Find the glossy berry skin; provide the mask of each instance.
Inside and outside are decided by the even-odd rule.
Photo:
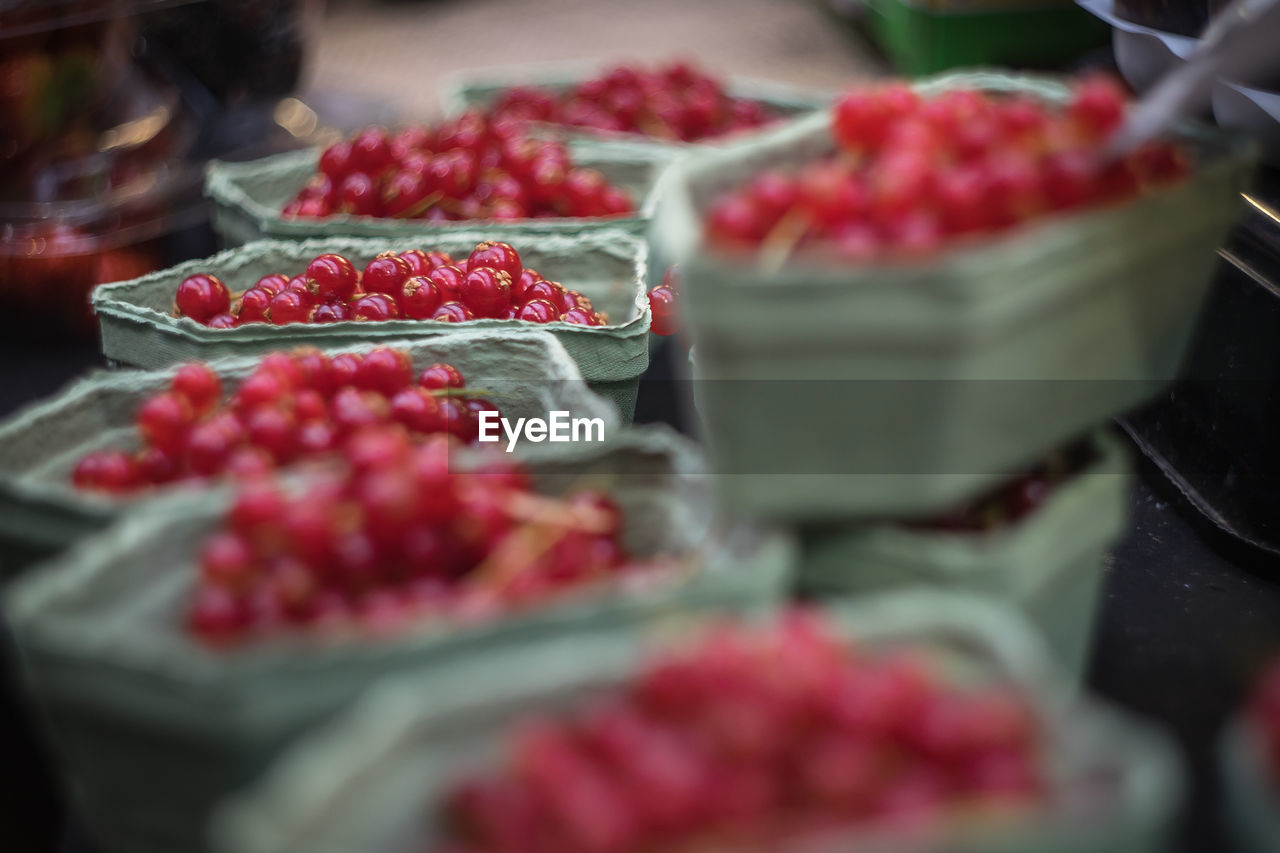
[[[409,270],[408,276],[425,276],[436,266],[427,252],[419,249],[410,249],[400,253],[399,257],[404,260]]]
[[[285,291],[273,298],[267,312],[267,320],[274,325],[282,325],[307,322],[311,313],[312,307],[307,298],[301,294],[293,291]]]
[[[441,322],[461,323],[476,319],[475,315],[462,302],[450,301],[442,304],[432,316],[433,320]]]
[[[458,301],[461,294],[466,274],[455,265],[450,264],[437,267],[428,274],[428,278],[437,285],[444,301]]]
[[[597,325],[592,314],[581,309],[575,308],[565,312],[559,317],[559,321],[576,325],[591,326]]]
[[[522,261],[517,251],[509,243],[493,241],[486,241],[477,245],[469,256],[467,269],[473,271],[483,267],[506,272],[512,282],[517,282],[520,278],[523,271]]]
[[[195,418],[195,414],[190,404],[186,398],[173,393],[155,395],[144,402],[138,413],[136,421],[139,432],[145,441],[152,445],[171,452],[179,450],[184,446],[187,433]]]
[[[543,279],[528,286],[521,295],[521,299],[526,303],[531,300],[543,300],[557,307],[562,304],[566,294],[565,288],[558,283]]]
[[[228,312],[230,308],[230,292],[224,283],[215,276],[202,273],[190,276],[180,283],[175,294],[174,308],[176,315],[188,317],[199,323],[203,324],[216,315]]]
[[[116,494],[121,494],[134,490],[142,481],[142,475],[138,465],[130,456],[122,451],[98,451],[87,455],[77,463],[72,474],[73,484],[78,488]]]
[[[238,301],[238,305],[233,303],[231,312],[240,323],[265,322],[267,318],[267,312],[275,294],[268,290],[256,286],[244,292]]]
[[[552,322],[559,319],[560,313],[559,309],[549,301],[542,299],[531,299],[521,306],[516,315],[516,319],[542,324]]]
[[[239,321],[230,313],[223,313],[213,316],[206,324],[208,328],[219,329],[226,329],[233,328],[239,325]]]
[[[282,273],[273,273],[262,277],[254,284],[252,289],[256,289],[264,291],[273,296],[283,290],[290,280],[290,276]]]
[[[388,253],[375,258],[365,268],[359,284],[366,293],[383,293],[394,297],[399,294],[411,271],[408,262],[398,256]]]
[[[201,363],[185,364],[177,370],[171,383],[171,390],[177,395],[184,397],[197,417],[205,415],[219,402],[222,392],[222,384],[217,374],[207,366]]]
[[[350,299],[355,292],[358,284],[358,274],[355,268],[347,258],[336,254],[325,254],[317,257],[308,264],[305,273],[305,278],[308,291],[318,300],[325,301]]]
[[[351,145],[347,142],[343,141],[334,144],[325,150],[321,155],[319,163],[320,172],[335,182],[339,181],[352,169],[351,156]]]
[[[478,317],[499,317],[503,315],[510,304],[510,294],[512,278],[507,272],[486,267],[471,268],[463,282],[460,301]]]
[[[464,377],[457,368],[449,364],[438,363],[429,366],[419,375],[418,386],[430,390],[440,390],[453,388],[457,389],[464,388],[466,384]]]
[[[335,301],[331,302],[324,302],[311,309],[308,318],[308,322],[320,324],[345,321],[351,319],[351,310],[348,303]]]
[[[376,391],[390,397],[400,390],[410,386],[413,380],[412,364],[406,352],[385,347],[379,347],[367,353],[357,369],[353,379],[353,386],[363,390]]]
[[[358,297],[351,304],[351,319],[358,322],[378,322],[399,319],[400,313],[397,302],[388,295],[381,293],[374,293]]]
[[[656,334],[662,336],[669,336],[677,330],[676,315],[676,296],[666,285],[660,285],[649,292],[648,297],[652,315],[652,321],[651,330]]]
[[[427,276],[414,276],[405,281],[398,301],[402,315],[408,319],[423,320],[430,319],[443,302],[439,287]]]

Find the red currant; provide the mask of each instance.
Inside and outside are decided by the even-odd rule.
[[[184,279],[179,285],[175,296],[174,309],[176,315],[188,317],[203,325],[216,315],[229,312],[230,306],[230,293],[226,286],[216,276],[205,274],[195,274]]]

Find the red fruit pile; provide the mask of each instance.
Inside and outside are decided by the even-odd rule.
[[[883,821],[921,823],[979,805],[1028,805],[1043,795],[1046,781],[1039,752],[1043,729],[1027,702],[1008,685],[957,686],[919,649],[875,653],[852,651],[811,617],[796,615],[769,630],[723,628],[688,653],[656,661],[618,695],[571,716],[527,722],[514,733],[503,770],[457,785],[443,805],[450,838],[434,849],[451,853],[518,850],[537,853],[598,851],[848,849],[818,844],[855,824]]]
[[[678,330],[677,311],[677,301],[679,278],[678,268],[673,266],[667,269],[660,284],[649,291],[648,298],[652,316],[651,331],[660,336],[670,336]]]
[[[73,469],[72,480],[78,488],[121,494],[178,481],[205,479],[228,474],[241,479],[264,474],[280,466],[348,449],[362,428],[396,423],[417,437],[445,433],[465,443],[475,443],[479,430],[479,411],[497,411],[493,404],[466,389],[463,375],[452,365],[435,363],[416,376],[407,352],[380,347],[365,354],[326,355],[315,348],[269,354],[225,401],[219,376],[203,363],[186,364],[176,372],[169,389],[144,401],[135,420],[142,446],[140,451],[108,450],[86,454]]]
[[[442,221],[486,219],[503,221],[552,217],[613,217],[631,213],[636,208],[628,190],[610,183],[598,170],[574,165],[568,149],[561,143],[527,137],[520,122],[494,121],[479,112],[469,112],[435,127],[407,127],[393,134],[371,126],[323,151],[317,172],[281,212],[285,218],[324,219],[336,214],[372,217]]]
[[[1263,752],[1263,760],[1272,778],[1273,784],[1280,787],[1280,658],[1267,667],[1255,688],[1247,709],[1247,714],[1254,732],[1258,738]]]
[[[495,120],[536,120],[603,131],[639,134],[655,138],[691,142],[758,127],[775,118],[760,102],[730,96],[720,81],[685,62],[676,62],[653,70],[624,64],[562,92],[540,87],[516,87],[501,91],[490,110]]]
[[[560,501],[532,492],[525,471],[502,461],[474,474],[451,470],[448,441],[436,437],[416,446],[402,426],[372,426],[357,431],[345,446],[346,467],[317,474],[295,495],[266,478],[249,485],[236,498],[221,529],[206,540],[199,551],[199,581],[187,611],[187,628],[202,641],[220,645],[293,626],[355,626],[386,632],[431,615],[476,619],[538,602],[644,567],[628,561],[619,540],[623,519],[617,506],[604,492],[582,491]]]
[[[301,274],[291,277],[283,273],[268,274],[242,293],[234,294],[215,275],[197,274],[181,281],[175,296],[174,313],[212,328],[231,328],[251,323],[329,323],[343,321],[432,320],[454,323],[486,318],[523,320],[538,323],[561,322],[587,326],[606,326],[608,316],[595,310],[588,298],[524,266],[519,254],[509,243],[489,241],[479,243],[466,259],[456,260],[444,252],[412,249],[397,253],[389,251],[379,254],[361,271],[344,255],[324,254],[312,260]]]
[[[1045,504],[1059,487],[1073,478],[1097,459],[1097,451],[1090,441],[1081,441],[1051,455],[1031,469],[961,507],[946,514],[910,524],[917,528],[955,532],[984,532],[1015,524],[1029,516]]]
[[[1186,153],[1170,142],[1152,142],[1124,159],[1107,165],[1098,156],[1101,145],[1124,119],[1125,95],[1118,85],[1103,76],[1078,80],[1067,104],[1060,108],[1029,97],[994,95],[972,90],[954,90],[927,98],[900,84],[851,91],[836,104],[831,129],[839,150],[835,157],[813,162],[794,172],[764,171],[742,188],[722,196],[707,213],[708,241],[722,249],[740,251],[758,248],[783,255],[792,250],[818,249],[847,262],[927,256],[955,239],[998,233],[1047,214],[1118,202],[1152,187],[1181,179],[1190,171]]]

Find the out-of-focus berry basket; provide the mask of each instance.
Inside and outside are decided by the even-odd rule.
[[[72,483],[71,470],[87,453],[108,448],[135,449],[139,443],[134,416],[147,397],[167,390],[177,367],[157,371],[101,372],[79,381],[53,397],[29,407],[0,426],[0,576],[10,575],[38,555],[48,556],[114,520],[126,509],[149,500],[170,500],[182,486],[164,487],[129,499],[78,490]],[[512,336],[493,331],[458,331],[409,342],[388,341],[384,344],[408,352],[417,371],[437,362],[456,366],[471,385],[492,393],[506,417],[544,418],[553,410],[569,411],[576,417],[601,418],[607,440],[620,429],[620,419],[610,403],[588,391],[573,361],[554,337],[545,333]],[[217,359],[211,365],[224,382],[247,377],[261,361],[258,357]],[[578,453],[581,445],[519,443],[514,455],[523,458],[544,458]],[[343,351],[367,351],[371,345],[346,346]]]
[[[613,692],[646,656],[645,638],[627,637],[589,644],[550,643],[509,656],[487,658],[465,677],[454,671],[445,678],[404,678],[378,686],[358,705],[290,750],[257,785],[229,802],[214,825],[217,853],[277,853],[305,849],[321,853],[411,853],[439,842],[442,834],[436,807],[449,786],[498,758],[502,739],[494,735],[531,714],[555,715]],[[832,604],[822,610],[839,633],[869,651],[908,644],[934,653],[975,682],[1008,682],[1026,692],[1046,723],[1051,792],[1045,809],[1020,817],[1014,809],[958,826],[946,820],[867,829],[815,846],[751,848],[899,851],[947,850],[968,853],[1154,853],[1163,849],[1181,792],[1183,773],[1168,738],[1094,701],[1066,702],[1066,693],[1042,667],[1035,638],[1005,610],[975,599],[921,591]]]
[[[499,67],[457,73],[445,80],[440,89],[440,101],[446,115],[457,115],[469,110],[490,108],[498,96],[514,87],[534,87],[561,95],[599,74],[603,69],[598,65],[548,64],[544,66]],[[747,100],[763,108],[776,120],[790,119],[829,106],[835,93],[781,84],[775,81],[730,78],[725,81],[724,93],[733,98]],[[610,131],[541,122],[536,122],[539,132],[560,138],[596,141],[610,150],[648,155],[686,149],[692,145],[714,145],[732,141],[732,137],[714,138],[692,143],[617,131]]]
[[[1280,808],[1278,804],[1274,770],[1268,766],[1267,752],[1251,722],[1244,715],[1231,720],[1221,738],[1218,747],[1218,761],[1224,789],[1224,815],[1228,822],[1231,833],[1241,853],[1268,853],[1280,845]]]
[[[698,353],[692,386],[729,505],[766,515],[815,520],[874,515],[921,516],[940,512],[1034,462],[1038,455],[1151,398],[1176,377],[1216,263],[1216,252],[1237,215],[1252,162],[1246,142],[1189,126],[1177,134],[1199,161],[1189,178],[1122,203],[1044,218],[969,245],[941,249],[935,257],[912,262],[828,265],[798,259],[778,269],[713,250],[704,239],[703,214],[719,195],[766,169],[800,165],[835,151],[829,111],[729,149],[691,154],[669,172],[652,230],[653,268],[681,261],[685,317]],[[1061,101],[1068,91],[1050,80],[986,73],[941,76],[917,87],[927,95],[964,88]]]
[[[942,587],[1009,600],[1041,633],[1061,668],[1078,679],[1087,664],[1106,551],[1125,530],[1130,482],[1127,449],[1110,433],[1100,432],[1090,444],[1095,455],[1093,461],[1055,486],[1045,501],[1024,518],[999,522],[993,530],[961,531],[891,524],[823,529],[808,537],[798,579],[801,591],[818,595],[857,595],[905,586],[923,585]]]
[[[529,218],[510,221],[476,220],[438,222],[338,215],[324,219],[284,218],[281,211],[316,172],[320,152],[313,149],[286,153],[243,163],[211,162],[206,175],[205,194],[213,201],[213,226],[226,245],[233,246],[263,238],[294,239],[356,236],[427,240],[457,232],[482,230],[494,239],[514,240],[525,235],[544,234],[571,235],[598,229],[622,229],[641,233],[652,214],[654,184],[672,156],[671,152],[615,151],[597,143],[583,142],[570,146],[575,164],[595,169],[609,181],[629,191],[637,208],[633,214],[611,217],[583,218]]]
[[[546,495],[565,494],[589,479],[606,482],[624,514],[623,545],[640,560],[663,554],[687,554],[690,561],[672,575],[615,588],[586,584],[581,592],[502,617],[425,620],[386,634],[289,632],[223,649],[209,648],[183,629],[183,607],[196,583],[194,549],[219,520],[228,503],[214,495],[154,504],[14,583],[4,601],[29,688],[44,713],[87,826],[104,850],[156,853],[202,850],[207,812],[217,800],[256,777],[285,743],[346,705],[375,677],[392,673],[470,673],[473,654],[488,649],[503,657],[541,638],[566,637],[585,650],[614,631],[643,630],[689,619],[703,611],[750,611],[773,605],[787,587],[795,550],[788,539],[742,528],[723,532],[712,507],[700,456],[692,444],[667,429],[635,430],[574,459],[529,464],[537,490]]]
[[[565,323],[543,324],[514,320],[480,319],[457,325],[430,320],[399,320],[379,322],[298,323],[280,326],[257,322],[230,329],[212,329],[188,319],[171,317],[175,291],[184,278],[197,273],[213,273],[235,291],[252,286],[262,276],[277,272],[301,273],[311,259],[322,253],[339,252],[361,267],[383,250],[432,249],[466,256],[478,242],[492,238],[488,231],[454,232],[387,239],[332,238],[304,241],[262,241],[135,279],[96,288],[92,299],[101,326],[103,355],[117,363],[156,368],[177,362],[252,354],[304,345],[332,347],[372,341],[424,338],[463,329],[498,331],[512,335],[549,331],[559,339],[593,390],[613,401],[626,421],[632,416],[639,379],[648,365],[648,335],[650,312],[645,294],[647,248],[641,239],[620,230],[597,230],[575,235],[508,235],[528,266],[588,297],[597,310],[608,313],[610,324],[596,328]]]

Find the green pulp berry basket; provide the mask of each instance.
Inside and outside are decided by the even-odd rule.
[[[339,719],[298,744],[260,782],[222,808],[215,826],[217,853],[416,853],[440,841],[434,807],[450,783],[496,759],[503,745],[499,733],[530,714],[554,714],[609,693],[639,664],[654,638],[630,634],[586,643],[552,642],[476,662],[473,670],[385,683]],[[924,644],[957,671],[957,677],[1012,681],[1029,695],[1046,721],[1052,804],[1042,812],[1021,817],[941,825],[931,832],[884,830],[850,834],[847,844],[820,848],[888,853],[1155,853],[1162,850],[1181,792],[1181,766],[1165,736],[1092,701],[1071,702],[1038,655],[1036,641],[1008,611],[975,599],[918,592],[829,605],[824,611],[844,636],[866,645]],[[680,638],[669,633],[659,639],[669,643]]]
[[[914,0],[866,0],[867,21],[871,33],[898,71],[911,75],[932,74],[956,67],[1003,65],[1026,67],[1058,67],[1107,42],[1108,28],[1073,3],[1060,0],[1021,2],[918,2]]]
[[[487,650],[501,658],[543,638],[560,637],[585,645],[598,635],[687,620],[704,611],[748,611],[772,605],[787,589],[794,553],[790,540],[761,531],[720,528],[709,499],[705,472],[695,446],[666,428],[629,430],[610,443],[570,459],[550,459],[529,464],[540,492],[559,495],[588,483],[609,488],[625,514],[625,546],[639,558],[662,553],[689,555],[688,570],[654,583],[597,588],[489,621],[429,622],[392,635],[285,635],[222,651],[206,648],[183,631],[181,613],[194,582],[193,550],[225,512],[226,500],[213,495],[150,506],[12,584],[3,603],[19,653],[23,679],[46,723],[76,806],[95,841],[108,853],[197,853],[202,850],[206,818],[217,799],[250,781],[292,739],[348,704],[378,675],[452,672],[468,679],[474,655]],[[419,699],[423,708],[448,698],[443,694]]]
[[[532,86],[562,92],[598,75],[603,68],[595,64],[568,64],[550,63],[546,65],[499,67],[455,73],[444,82],[440,91],[440,101],[446,115],[457,115],[471,109],[487,109],[501,92],[514,86]],[[726,92],[735,97],[754,101],[767,108],[780,119],[791,118],[823,108],[834,100],[834,93],[785,85],[772,81],[732,78],[726,82]],[[541,133],[577,141],[590,140],[603,149],[621,153],[632,152],[641,157],[668,154],[695,146],[720,144],[728,140],[708,140],[701,143],[688,143],[624,133],[614,133],[546,123],[535,123]]]
[[[0,576],[9,575],[32,560],[31,555],[49,555],[100,528],[137,503],[172,498],[176,488],[158,489],[155,495],[126,500],[80,491],[71,486],[70,473],[76,462],[88,452],[116,447],[132,450],[139,446],[133,418],[144,399],[167,388],[177,367],[153,371],[103,371],[79,381],[48,400],[37,403],[0,425],[0,553],[12,555],[13,566],[0,565]],[[456,365],[472,387],[484,389],[507,417],[547,417],[550,411],[569,411],[573,417],[600,418],[605,439],[614,437],[622,426],[613,404],[590,392],[562,345],[547,332],[513,336],[490,330],[458,331],[409,342],[392,340],[383,343],[408,352],[417,371],[439,361]],[[253,356],[214,360],[211,365],[227,385],[250,374],[261,359]],[[578,453],[576,445],[520,442],[514,450],[518,458],[533,459]],[[373,345],[345,346],[346,351],[366,351]]]
[[[1112,434],[1102,431],[1094,438],[1095,462],[1058,485],[1048,500],[1028,517],[989,532],[948,532],[914,528],[889,523],[821,530],[807,536],[798,581],[801,591],[817,595],[859,595],[907,586],[941,587],[1005,600],[1038,629],[1064,672],[1079,680],[1083,676],[1091,644],[1094,619],[1105,571],[1104,556],[1125,529],[1131,480],[1127,449]]]
[[[483,230],[494,239],[512,240],[534,234],[570,235],[601,229],[621,229],[640,234],[652,213],[654,184],[673,153],[658,151],[616,151],[592,142],[581,142],[570,147],[574,165],[595,168],[611,182],[630,191],[637,209],[629,216],[593,218],[532,218],[507,222],[488,220],[435,222],[338,215],[323,220],[282,218],[281,211],[315,172],[320,152],[314,149],[285,153],[243,163],[212,162],[206,172],[205,193],[213,202],[212,225],[225,245],[233,246],[260,239],[302,239],[328,237],[380,237],[387,240],[429,239],[460,231]]]
[[[852,266],[795,260],[778,270],[707,248],[701,218],[713,200],[766,168],[792,168],[834,151],[827,112],[729,149],[691,154],[668,173],[652,232],[652,269],[682,262],[683,318],[698,350],[692,387],[728,505],[737,510],[798,520],[833,520],[878,516],[926,516],[944,510],[1033,464],[1041,454],[1150,399],[1176,377],[1215,266],[1218,248],[1239,212],[1252,161],[1245,142],[1195,127],[1179,133],[1198,155],[1191,178],[1119,205],[1045,218],[1006,234],[943,251],[934,259],[913,263]],[[1044,79],[975,72],[951,75],[918,85],[927,94],[961,87],[1062,99],[1066,87]]]
[[[1220,740],[1218,751],[1219,766],[1224,792],[1225,816],[1239,853],[1270,853],[1280,848],[1280,801],[1273,773],[1265,766],[1266,756],[1249,721],[1241,716],[1230,721]]]
[[[261,276],[275,272],[301,273],[311,258],[328,251],[343,254],[361,267],[383,250],[434,249],[465,257],[489,232],[458,232],[418,239],[331,238],[307,241],[262,241],[127,281],[100,286],[93,291],[93,304],[99,318],[104,356],[117,363],[155,368],[178,362],[257,353],[303,345],[330,347],[385,340],[427,338],[463,328],[517,334],[551,332],[560,340],[593,390],[615,402],[626,421],[632,417],[639,380],[648,365],[648,330],[652,319],[646,296],[647,248],[641,239],[616,229],[577,234],[510,237],[527,266],[589,297],[596,309],[608,313],[611,324],[597,328],[561,323],[543,325],[513,320],[482,319],[456,325],[432,321],[346,322],[276,326],[259,322],[231,329],[212,329],[171,314],[174,294],[181,280],[197,272],[217,274],[233,291],[251,287]]]

